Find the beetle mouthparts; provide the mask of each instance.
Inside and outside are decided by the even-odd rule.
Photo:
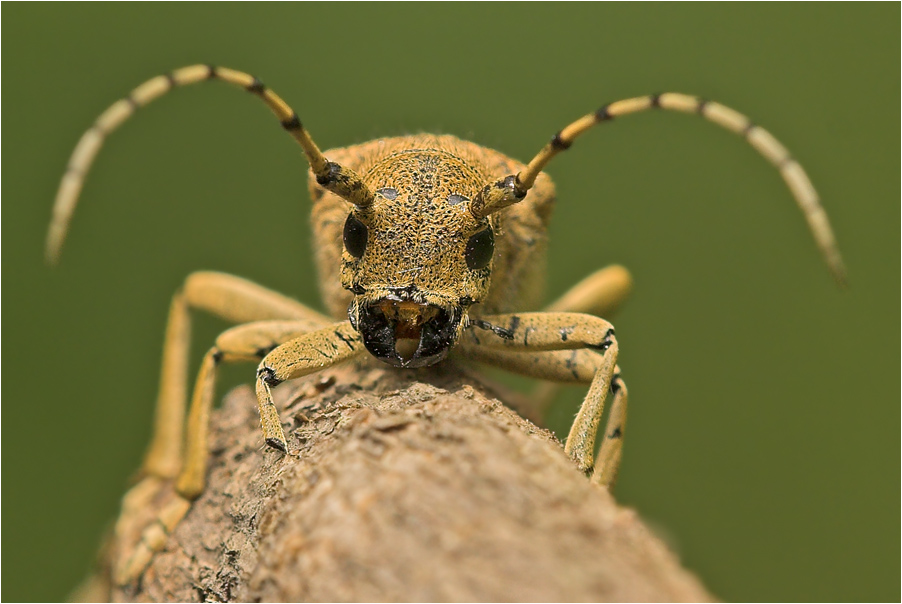
[[[373,356],[393,366],[407,368],[416,368],[430,365],[444,359],[455,340],[461,320],[461,312],[434,305],[390,298],[384,298],[376,302],[361,307],[358,328],[367,349]]]

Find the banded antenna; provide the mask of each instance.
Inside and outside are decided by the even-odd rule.
[[[301,123],[299,117],[289,105],[254,76],[228,68],[205,65],[194,65],[175,70],[169,74],[155,77],[138,86],[129,95],[113,104],[97,118],[92,127],[85,132],[74,149],[56,195],[45,248],[46,258],[49,263],[56,264],[87,174],[106,137],[120,126],[139,109],[177,87],[215,79],[239,86],[259,97],[274,113],[285,130],[300,144],[319,184],[340,197],[360,208],[368,207],[375,198],[356,173],[325,158]]]
[[[538,175],[555,156],[570,147],[575,139],[596,125],[620,116],[657,108],[687,113],[695,113],[733,132],[741,135],[763,156],[778,169],[802,212],[823,258],[837,283],[844,289],[847,285],[846,271],[826,213],[820,203],[819,197],[805,171],[789,152],[775,137],[740,113],[721,104],[678,93],[664,93],[621,100],[604,106],[597,110],[576,120],[557,133],[529,163],[524,170],[486,185],[471,204],[471,210],[478,219],[522,200],[533,185]]]

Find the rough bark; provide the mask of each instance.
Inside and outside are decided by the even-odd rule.
[[[492,397],[476,377],[454,368],[402,372],[370,367],[343,367],[280,386],[277,391],[293,455],[286,456],[262,447],[254,396],[247,386],[231,392],[214,418],[209,486],[155,558],[139,584],[107,592],[113,600],[172,601],[695,601],[712,599],[696,578],[680,567],[674,555],[641,523],[633,511],[618,507],[607,491],[592,485],[574,467],[553,435],[525,420]]]

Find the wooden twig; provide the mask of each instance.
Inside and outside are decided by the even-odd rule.
[[[619,507],[608,492],[587,482],[564,454],[558,441],[496,400],[476,377],[456,368],[399,372],[381,368],[348,366],[282,385],[278,390],[290,445],[298,452],[288,457],[262,447],[252,391],[244,386],[230,393],[214,419],[213,454],[207,489],[169,539],[137,585],[92,593],[95,598],[140,601],[708,601],[712,597],[630,510]],[[97,579],[91,588],[110,589]]]

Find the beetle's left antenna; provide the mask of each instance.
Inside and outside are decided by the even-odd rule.
[[[533,185],[538,175],[554,157],[571,146],[575,139],[595,126],[621,116],[653,109],[660,109],[700,115],[708,120],[744,137],[748,143],[777,168],[802,211],[821,254],[836,282],[842,287],[846,286],[846,271],[826,213],[820,203],[820,198],[802,167],[775,137],[740,113],[722,104],[679,93],[665,93],[621,100],[607,105],[576,120],[554,135],[522,171],[486,185],[471,203],[471,212],[479,219],[522,200]]]
[[[56,263],[86,176],[106,137],[115,130],[139,108],[144,106],[175,88],[212,79],[217,79],[239,86],[256,95],[273,111],[283,127],[301,146],[319,184],[349,202],[361,208],[369,206],[373,200],[373,195],[357,174],[350,169],[329,161],[322,153],[302,125],[298,116],[289,105],[254,76],[228,68],[205,65],[193,65],[150,79],[136,88],[126,97],[116,102],[100,115],[91,128],[84,133],[72,154],[56,195],[45,248],[46,258],[51,265]]]

